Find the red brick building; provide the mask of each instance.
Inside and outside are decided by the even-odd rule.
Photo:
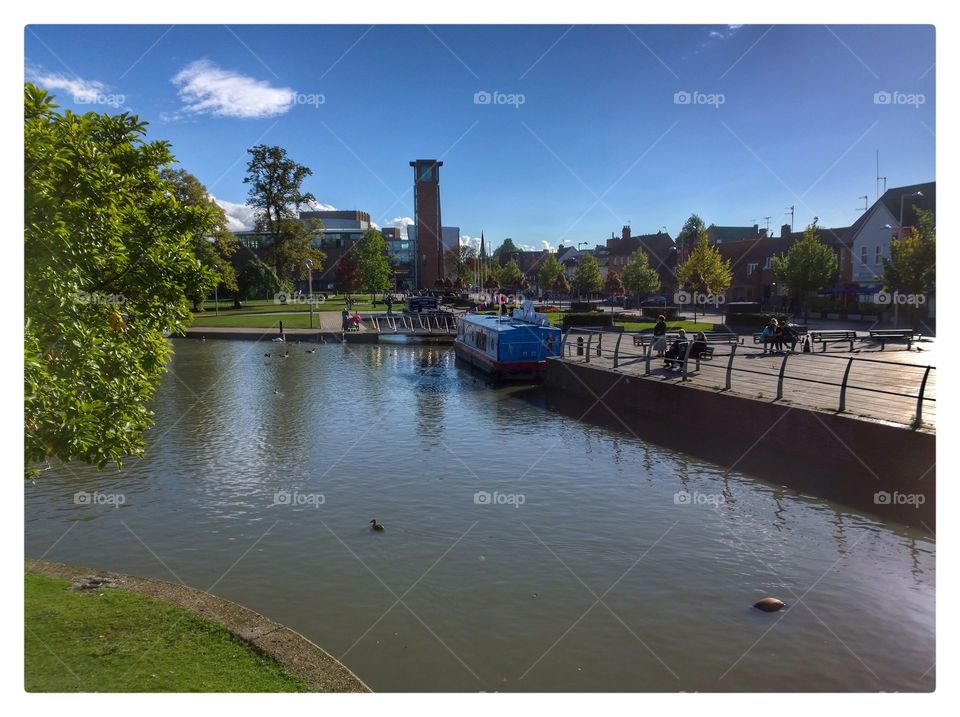
[[[443,162],[431,159],[418,159],[409,163],[414,168],[415,216],[417,251],[416,286],[420,288],[433,289],[438,279],[442,281],[445,275],[444,267],[442,222],[439,183],[439,170]]]

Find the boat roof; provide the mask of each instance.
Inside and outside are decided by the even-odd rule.
[[[521,329],[535,330],[542,329],[559,331],[559,328],[549,325],[540,325],[505,316],[499,316],[491,314],[465,314],[460,317],[463,322],[482,326],[496,332],[506,332]]]

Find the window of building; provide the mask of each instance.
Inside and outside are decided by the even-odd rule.
[[[769,270],[772,269],[772,258],[774,257],[768,256],[765,260],[763,269]]]
[[[861,249],[861,253],[860,260],[863,265],[866,265],[868,260],[867,255],[867,247],[862,245]]]
[[[752,263],[748,263],[747,270],[747,272],[748,276],[753,274],[757,269],[759,265],[758,264],[757,262],[750,262]]]
[[[880,266],[881,262],[881,253],[882,249],[880,245],[875,246],[875,264]]]

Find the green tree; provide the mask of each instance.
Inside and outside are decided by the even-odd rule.
[[[801,309],[805,309],[806,297],[812,292],[820,289],[832,282],[835,278],[838,264],[833,250],[821,242],[817,234],[817,227],[815,223],[807,227],[802,238],[791,247],[785,256],[772,258],[772,267],[776,276],[788,289]]]
[[[676,244],[681,256],[685,256],[696,244],[701,236],[706,230],[705,222],[694,212],[685,222],[680,232],[677,237]]]
[[[512,259],[500,270],[498,277],[501,285],[514,293],[522,287],[525,277],[516,260]]]
[[[362,284],[365,289],[372,294],[375,303],[376,292],[385,292],[390,289],[392,276],[387,243],[380,232],[375,229],[371,228],[366,230],[353,249],[357,256],[357,260],[362,278]]]
[[[505,253],[509,255],[520,252],[520,249],[515,244],[511,238],[507,238],[500,246],[496,248],[491,256],[495,259],[499,259],[500,255]]]
[[[235,270],[230,260],[238,248],[238,243],[233,233],[229,231],[225,212],[212,198],[205,187],[196,177],[181,169],[164,168],[161,172],[161,178],[173,185],[173,195],[181,205],[195,207],[199,214],[208,214],[203,220],[203,226],[212,227],[210,231],[199,231],[193,238],[193,250],[201,264],[215,272],[218,277],[217,285],[226,293],[235,292],[238,288]],[[192,298],[194,311],[202,311],[204,301],[210,296],[197,293]]]
[[[297,163],[288,157],[285,149],[277,146],[258,145],[249,149],[250,158],[244,183],[249,184],[248,205],[255,208],[255,228],[270,238],[264,253],[266,258],[273,266],[278,276],[284,279],[291,277],[307,278],[306,260],[312,260],[315,270],[321,270],[326,255],[312,245],[314,234],[322,230],[322,223],[315,219],[305,223],[299,220],[300,207],[316,199],[311,193],[302,191],[303,180],[312,175],[312,170]]]
[[[550,290],[554,285],[558,276],[563,272],[563,268],[557,259],[555,254],[551,253],[543,260],[537,274],[537,280],[538,286],[542,292]]]
[[[51,95],[28,83],[24,93],[24,220],[24,451],[26,475],[36,475],[37,463],[51,458],[82,461],[102,467],[143,452],[145,431],[152,423],[150,404],[171,353],[165,332],[184,330],[192,317],[187,296],[209,291],[218,279],[214,271],[200,263],[194,250],[195,238],[215,231],[210,212],[177,201],[172,184],[161,177],[162,170],[174,162],[168,142],[146,140],[146,123],[127,113],[116,115],[59,113]]]
[[[884,287],[888,290],[925,297],[933,288],[936,276],[936,238],[935,219],[933,213],[914,206],[918,220],[917,226],[904,229],[902,236],[891,241],[890,248],[891,259],[883,259],[884,273]],[[916,329],[918,302],[911,303],[914,328]]]
[[[618,272],[611,270],[608,274],[603,287],[606,293],[612,296],[622,295],[624,292],[624,286]]]
[[[580,261],[574,273],[573,282],[573,286],[577,291],[579,295],[588,294],[598,291],[602,283],[602,279],[599,266],[597,261],[593,254],[587,253],[581,255]]]
[[[649,259],[645,251],[641,248],[634,251],[623,271],[622,282],[627,289],[634,292],[638,301],[641,295],[652,293],[660,287],[661,282],[659,273],[649,265]]]
[[[728,288],[732,280],[732,274],[729,260],[724,259],[717,248],[709,245],[707,233],[704,229],[700,234],[694,247],[685,261],[677,268],[676,275],[679,283],[687,289],[695,293],[718,296]],[[693,302],[695,318],[697,303]]]
[[[235,304],[239,309],[238,301],[254,298],[268,298],[281,292],[289,290],[290,284],[281,280],[270,266],[254,255],[237,272],[237,289],[236,296],[238,300]]]

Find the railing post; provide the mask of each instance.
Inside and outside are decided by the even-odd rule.
[[[918,395],[915,424],[918,428],[921,424],[922,420],[923,400],[925,389],[929,374],[932,368],[931,366],[927,366],[922,380]]]
[[[693,340],[688,340],[686,350],[685,349],[682,365],[682,381],[685,382],[688,380],[687,375],[687,365],[689,357],[690,352],[693,344]]]
[[[567,338],[570,331],[570,327],[568,327],[567,330],[562,333],[562,338],[561,342],[560,353],[561,357],[566,357],[566,348]]]
[[[845,405],[847,385],[848,377],[854,361],[852,356],[848,361],[843,377],[841,387],[838,411],[843,413],[845,410]]]
[[[784,354],[778,378],[777,393],[776,400],[781,400],[783,396],[783,384],[786,364],[788,359],[791,354],[788,352],[784,353]]]
[[[618,361],[619,349],[621,341],[623,337],[623,332],[621,332],[618,337],[615,347],[613,361],[613,367],[614,369],[618,368]]]
[[[589,331],[588,338],[586,346],[586,356],[585,363],[589,363],[590,361],[592,337],[593,335],[593,331]]]
[[[650,363],[651,359],[652,347],[653,343],[651,342],[645,345],[645,375],[651,375],[651,370]],[[644,345],[641,338],[641,347],[644,347]]]
[[[725,384],[725,390],[731,390],[731,384],[732,366],[736,350],[739,344],[732,344],[731,347],[731,351],[726,373]]]

